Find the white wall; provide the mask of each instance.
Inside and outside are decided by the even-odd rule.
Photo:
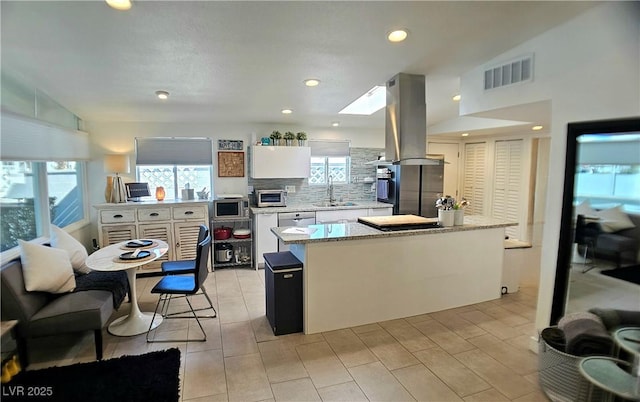
[[[540,267],[540,283],[536,326],[539,331],[549,323],[558,247],[566,140],[566,125],[570,122],[632,116],[640,115],[640,7],[640,2],[611,2],[595,8],[567,23],[543,34],[487,62],[486,67],[528,53],[535,53],[534,79],[532,83],[503,88],[485,93],[482,89],[482,76],[485,66],[481,66],[463,76],[461,80],[461,113],[471,113],[484,112],[514,105],[551,99],[550,155],[547,198],[544,223],[542,253]]]
[[[303,131],[307,132],[309,139],[350,139],[352,147],[375,147],[384,148],[384,130],[358,129],[311,129],[306,127],[264,124],[175,123],[153,122],[96,122],[86,121],[85,130],[90,133],[91,159],[88,166],[89,198],[90,206],[105,202],[104,194],[107,173],[103,171],[104,154],[117,153],[126,153],[130,155],[131,173],[124,176],[126,182],[135,180],[135,167],[134,138],[139,137],[209,137],[214,139],[214,167],[217,159],[217,139],[243,140],[245,148],[255,139],[259,140],[263,136],[268,136],[273,130],[298,132]],[[214,168],[214,193],[247,193],[247,170],[245,165],[245,178],[219,178]],[[91,207],[91,217],[93,238],[97,236],[96,211]]]

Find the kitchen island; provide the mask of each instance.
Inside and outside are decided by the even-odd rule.
[[[303,262],[304,332],[310,334],[428,313],[500,298],[501,292],[501,280],[504,251],[504,228],[516,224],[478,216],[467,216],[463,226],[397,231],[383,231],[358,223],[321,224],[300,228],[275,227],[270,230],[286,244],[291,246],[291,252]]]

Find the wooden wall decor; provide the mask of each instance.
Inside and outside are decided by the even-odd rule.
[[[244,177],[244,152],[218,152],[218,177]]]

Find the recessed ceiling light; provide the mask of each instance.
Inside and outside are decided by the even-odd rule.
[[[460,135],[463,137],[465,137],[469,136],[469,133],[467,132],[463,133]]]
[[[453,102],[454,101],[460,101],[461,97],[462,96],[458,94],[452,97]]]
[[[292,114],[293,111],[290,109],[282,109],[281,112],[283,114]]]
[[[408,35],[408,31],[403,29],[399,29],[401,30],[395,30],[389,33],[388,33],[387,37],[389,41],[395,43],[404,41],[407,37]]]
[[[330,124],[334,127],[338,127],[340,124],[340,122],[335,121]]]
[[[130,9],[132,5],[130,0],[105,0],[107,4],[111,7],[115,9],[125,11],[123,10],[128,10]]]
[[[375,86],[339,112],[339,114],[371,115],[382,108],[386,105],[386,86]]]
[[[168,99],[169,95],[169,92],[160,90],[158,91],[155,92],[155,93],[159,99],[164,100]]]
[[[304,81],[304,84],[309,87],[314,87],[319,85],[320,81],[321,80],[315,79],[308,79]]]
[[[538,131],[543,129],[543,126],[541,125],[535,125],[537,126],[533,126],[531,129],[535,131]]]

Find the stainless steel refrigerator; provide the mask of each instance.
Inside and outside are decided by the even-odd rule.
[[[437,211],[435,204],[438,197],[443,195],[443,187],[444,165],[392,165],[384,167],[391,170],[391,176],[388,180],[388,192],[386,200],[381,199],[379,200],[393,204],[393,214],[411,214],[426,217],[437,217]]]

